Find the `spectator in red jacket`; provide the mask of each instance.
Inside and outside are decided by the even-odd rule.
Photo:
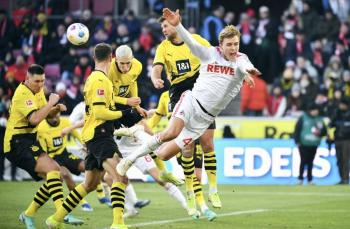
[[[254,77],[255,84],[255,88],[251,88],[246,84],[243,85],[241,95],[241,111],[243,115],[250,116],[262,116],[264,111],[267,107],[268,100],[268,96],[269,96],[266,82],[259,77]]]
[[[6,78],[11,77],[13,78],[19,83],[25,80],[27,72],[28,66],[28,65],[22,55],[20,55],[16,57],[16,62],[8,68],[8,70],[6,74]]]
[[[268,102],[268,110],[269,116],[276,117],[281,117],[284,115],[287,105],[287,101],[285,96],[283,95],[281,86],[277,84],[273,86],[271,95],[269,95]]]

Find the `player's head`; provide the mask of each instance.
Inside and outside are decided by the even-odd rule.
[[[239,51],[240,37],[240,33],[238,29],[234,26],[232,25],[228,25],[220,32],[219,37],[219,44],[223,51],[223,53],[226,59],[231,61],[235,60],[237,52]]]
[[[35,93],[38,93],[43,88],[45,80],[45,76],[43,67],[39,65],[35,64],[32,64],[28,69],[25,83],[29,88],[29,89]]]
[[[115,52],[115,58],[118,69],[123,73],[127,73],[130,69],[131,67],[131,63],[133,58],[133,54],[131,49],[129,46],[125,45],[122,45],[118,47]]]
[[[164,17],[160,17],[158,20],[161,25],[162,31],[167,40],[169,40],[171,41],[175,39],[177,35],[177,33],[174,26],[171,25]]]
[[[46,121],[50,124],[48,125],[54,126],[58,126],[60,123],[60,112],[59,112],[55,114],[50,114],[46,117]]]
[[[112,56],[112,47],[108,44],[104,43],[100,43],[96,45],[94,49],[94,59],[96,63],[111,62]]]

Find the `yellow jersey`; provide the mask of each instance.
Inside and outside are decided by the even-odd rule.
[[[51,126],[46,120],[46,119],[41,122],[38,126],[38,128],[37,137],[43,150],[48,153],[50,157],[61,154],[65,149],[67,145],[68,139],[67,141],[67,136],[66,134],[63,138],[61,135],[63,129],[71,126],[71,123],[68,118],[60,118],[60,122],[58,126]],[[77,130],[73,130],[71,133],[74,138],[81,142],[81,138],[79,133]]]
[[[96,119],[94,112],[93,114],[92,106],[104,106],[109,109],[111,109],[113,105],[113,88],[112,83],[105,74],[103,71],[96,70],[91,73],[86,82],[84,88],[84,98],[86,109],[85,118],[85,122],[82,131],[82,139],[85,143],[90,140],[94,137],[95,129],[98,126],[106,122],[106,120]]]
[[[39,92],[34,94],[23,82],[17,88],[12,99],[11,106],[9,110],[10,114],[6,129],[4,140],[4,152],[6,153],[11,150],[10,141],[14,135],[22,134],[37,133],[37,126],[34,126],[29,123],[29,116],[34,112],[40,109],[46,105],[46,100],[43,89]]]
[[[169,119],[171,115],[171,114],[169,111],[168,106],[170,101],[169,92],[170,91],[166,91],[162,93],[159,100],[157,108],[154,114],[148,121],[148,126],[152,129],[160,122],[161,118],[167,116]]]
[[[111,81],[113,85],[113,91],[115,96],[114,98],[115,102],[121,104],[126,105],[127,98],[132,97],[137,97],[138,95],[138,91],[137,80],[142,70],[142,64],[137,59],[133,58],[131,62],[131,66],[129,71],[126,73],[122,73],[119,69],[115,60],[115,58],[113,58],[109,69],[108,76],[108,77]]]
[[[183,42],[179,44],[174,44],[168,40],[163,40],[157,48],[154,60],[153,65],[159,64],[164,66],[167,76],[171,80],[171,84],[177,84],[195,75],[199,71],[200,63],[199,58],[194,55],[190,50],[188,46]],[[193,38],[198,42],[204,46],[210,47],[210,43],[206,40],[200,36],[196,34],[192,34]]]

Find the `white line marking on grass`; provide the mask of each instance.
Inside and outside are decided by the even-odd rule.
[[[189,217],[185,217],[187,218],[181,218],[170,220],[164,220],[147,222],[134,224],[128,225],[130,227],[140,227],[153,225],[157,225],[174,223],[188,221],[193,221],[195,220]],[[269,211],[266,209],[255,209],[257,210],[238,211],[231,212],[219,214],[216,216],[221,217],[230,216],[246,214],[251,214],[264,212]],[[201,216],[200,219],[204,219],[206,217]]]

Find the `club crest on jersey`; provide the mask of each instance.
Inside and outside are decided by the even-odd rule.
[[[26,100],[26,105],[28,106],[32,106],[33,104],[32,100]]]
[[[105,93],[103,89],[97,89],[97,95],[100,96],[104,96]]]
[[[208,72],[217,73],[228,75],[234,75],[235,73],[234,68],[227,66],[217,65],[217,63],[215,62],[211,64],[208,64],[207,66],[207,70]]]

